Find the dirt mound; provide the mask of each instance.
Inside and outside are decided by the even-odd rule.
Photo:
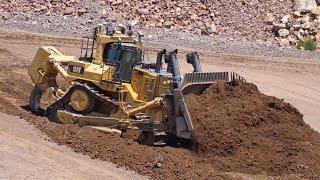
[[[240,82],[219,82],[212,85],[204,91],[202,95],[198,96],[190,94],[186,97],[186,101],[189,106],[194,125],[194,144],[193,149],[200,157],[207,157],[206,162],[214,162],[221,167],[241,172],[254,173],[261,173],[266,172],[274,175],[296,173],[300,173],[312,176],[315,174],[320,175],[320,134],[311,129],[303,120],[303,115],[295,108],[282,100],[260,93],[256,86],[252,84],[239,81]]]

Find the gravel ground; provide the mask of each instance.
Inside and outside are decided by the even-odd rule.
[[[279,47],[272,37],[270,41],[256,40],[250,39],[245,37],[239,38],[224,37],[216,35],[212,36],[201,36],[178,31],[160,28],[147,28],[136,25],[134,28],[135,32],[140,31],[145,35],[144,40],[147,46],[152,44],[152,42],[163,43],[165,48],[174,48],[177,46],[183,46],[197,51],[202,50],[210,51],[213,53],[238,54],[243,55],[266,56],[271,57],[285,57],[303,59],[320,59],[320,52],[313,52],[303,51],[292,48],[285,48]],[[111,23],[102,18],[98,19],[90,20],[89,16],[85,17],[53,16],[55,17],[42,15],[38,16],[34,16],[22,13],[15,15],[15,18],[6,21],[2,19],[0,21],[0,26],[3,28],[35,32],[65,36],[80,37],[91,34],[94,27],[99,23]]]

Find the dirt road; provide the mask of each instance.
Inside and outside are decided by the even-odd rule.
[[[87,156],[75,152],[64,146],[60,146],[52,142],[47,141],[48,137],[44,134],[21,118],[0,113],[0,179],[142,179],[144,178],[134,173],[121,168],[116,168],[114,164],[91,159]]]
[[[318,72],[320,68],[320,62],[308,60],[284,59],[271,59],[263,57],[253,57],[225,54],[213,54],[203,51],[199,51],[202,62],[203,71],[234,71],[243,76],[250,82],[254,82],[263,93],[281,98],[297,107],[305,116],[304,120],[316,130],[320,132],[320,125],[319,120],[320,112],[316,110],[320,108],[320,93],[319,89],[320,83]],[[18,130],[3,130],[1,128],[9,129],[12,116],[2,115],[0,127],[1,138],[10,139],[7,145],[1,146],[0,151],[9,154],[18,149],[28,153],[26,157],[18,152],[15,159],[23,159],[29,169],[23,171],[18,168],[12,169],[15,165],[3,166],[4,163],[0,163],[2,170],[1,175],[7,178],[18,177],[20,171],[24,175],[30,175],[40,173],[49,178],[54,177],[68,178],[79,172],[97,174],[104,172],[101,176],[96,176],[98,180],[101,177],[126,178],[126,173],[120,170],[109,170],[112,172],[105,172],[106,165],[100,161],[92,160],[84,167],[80,168],[89,159],[85,156],[75,154],[64,148],[48,142],[43,139],[31,140],[39,136],[39,132],[31,128],[30,132],[37,132],[32,135],[25,135]],[[37,48],[42,45],[53,45],[72,55],[79,56],[79,40],[20,32],[12,32],[0,31],[0,58],[1,62],[0,81],[0,111],[7,114],[14,114],[26,119],[38,119],[25,111],[28,96],[32,86],[26,70],[36,52]],[[168,148],[158,149],[133,144],[130,146],[141,150],[145,155],[138,160],[130,154],[137,152],[126,151],[112,146],[103,157],[88,153],[89,156],[118,163],[136,170],[141,174],[145,174],[160,178],[178,178],[184,177],[195,178],[216,175],[212,170],[218,168],[199,162],[195,159],[190,158],[191,165],[204,168],[190,171],[190,166],[180,159],[183,158],[188,161],[192,154],[186,150]],[[168,160],[168,164],[181,168],[181,171],[173,169],[166,171],[165,166],[161,169],[151,169],[142,163],[148,163],[154,159],[155,154],[163,156]],[[221,172],[216,177],[223,179],[228,178],[232,179],[236,178],[241,179],[258,178],[254,175],[248,175],[226,172]],[[184,54],[190,50],[179,46],[180,69],[184,72],[192,71],[192,67],[184,62]],[[155,51],[160,47],[171,49],[162,43],[147,43],[148,50]],[[69,169],[63,175],[58,173],[61,164]],[[61,139],[55,139],[55,142],[62,142],[71,135],[62,134]],[[79,151],[86,152],[91,145],[84,144]],[[51,130],[44,129],[43,131],[52,133],[60,127],[53,126]],[[48,156],[38,151],[44,150],[58,156]],[[31,167],[31,163],[37,165],[42,163],[47,164],[47,168],[40,166]],[[70,145],[75,151],[79,141]],[[258,179],[270,179],[275,178],[264,175]],[[128,142],[122,141],[116,144],[120,147]],[[74,134],[81,140],[87,140],[80,135]],[[40,127],[46,119],[39,119]],[[39,154],[44,155],[34,163]],[[111,143],[105,141],[105,145],[115,145]],[[87,177],[80,174],[75,177]],[[29,143],[23,145],[20,141]],[[66,155],[62,155],[57,152],[66,153]],[[117,159],[112,158],[116,153]],[[136,165],[131,163],[139,161]],[[203,176],[203,172],[209,173]],[[170,153],[175,155],[170,157]],[[94,166],[94,171],[90,168]],[[179,172],[189,172],[184,174]],[[291,177],[283,176],[289,179]],[[73,168],[72,164],[76,164]],[[49,168],[52,166],[57,168]]]

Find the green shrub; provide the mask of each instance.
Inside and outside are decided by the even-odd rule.
[[[309,39],[309,40],[304,41],[304,49],[306,50],[315,51],[317,48],[316,44],[313,40]]]
[[[300,40],[297,44],[297,48],[300,49],[301,49],[302,46],[305,50],[314,51],[317,49],[316,43],[311,39],[309,39],[302,41]]]

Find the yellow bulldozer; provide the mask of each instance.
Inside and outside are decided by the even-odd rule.
[[[187,62],[193,65],[194,71],[181,77],[177,57],[178,50],[168,51],[163,49],[158,52],[156,61],[145,60],[141,34],[134,38],[131,26],[126,27],[120,24],[116,30],[106,25],[99,24],[92,36],[82,38],[81,57],[67,56],[54,47],[43,47],[39,48],[28,72],[35,85],[29,99],[29,105],[32,112],[39,113],[43,109],[41,101],[48,103],[44,115],[51,121],[62,123],[69,123],[94,128],[104,132],[114,132],[119,133],[121,137],[134,139],[143,144],[153,145],[158,142],[165,143],[192,143],[193,123],[184,99],[185,95],[191,93],[200,94],[211,84],[219,80],[230,81],[237,79],[245,80],[234,72],[201,72],[198,53],[193,52],[186,55]],[[68,88],[64,89],[58,86],[57,79],[58,74],[68,84]],[[166,68],[162,68],[166,62]]]

